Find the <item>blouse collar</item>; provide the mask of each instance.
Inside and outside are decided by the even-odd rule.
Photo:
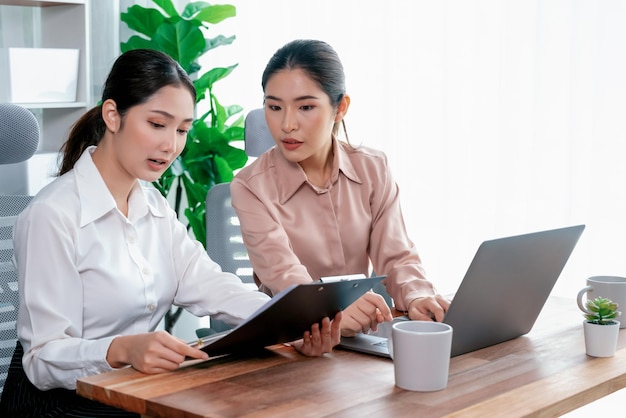
[[[81,204],[81,227],[95,221],[117,207],[114,199],[104,181],[91,156],[97,146],[89,146],[83,153],[74,166],[74,173],[77,187],[77,191]],[[129,200],[129,215],[134,219],[140,218],[151,212],[154,216],[161,217],[165,216],[159,208],[154,205],[150,204],[140,183],[137,180],[130,193]]]
[[[299,164],[290,161],[285,158],[280,150],[275,146],[271,151],[271,157],[278,173],[282,173],[276,178],[280,204],[285,204],[305,183],[321,193],[329,190],[338,181],[340,173],[350,180],[361,185],[362,182],[356,172],[350,159],[348,150],[352,149],[350,145],[344,142],[338,140],[333,137],[332,142],[333,156],[333,162],[331,175],[328,188],[324,189],[320,189],[315,187],[307,181],[306,174]]]

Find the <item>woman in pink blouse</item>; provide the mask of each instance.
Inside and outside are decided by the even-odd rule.
[[[384,283],[398,310],[407,312],[411,319],[441,321],[450,302],[439,294],[425,277],[419,256],[413,243],[407,235],[400,206],[399,189],[392,177],[384,153],[363,146],[355,147],[348,143],[344,119],[350,104],[350,97],[346,94],[343,67],[335,51],[326,43],[314,40],[296,40],[285,45],[275,53],[268,63],[262,76],[265,116],[276,145],[238,173],[231,185],[232,203],[240,219],[244,242],[247,247],[257,283],[267,293],[274,294],[293,284],[311,282],[327,276],[354,274],[369,275],[370,265],[377,274],[388,276]],[[369,292],[343,312],[342,335],[348,336],[374,329],[380,322],[391,320],[390,309],[380,295]],[[347,142],[336,139],[341,126]]]

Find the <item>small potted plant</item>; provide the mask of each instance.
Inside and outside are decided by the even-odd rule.
[[[595,299],[589,300],[584,304],[583,314],[586,320],[583,322],[586,351],[587,355],[595,357],[612,357],[616,350],[620,324],[616,319],[621,313],[617,310],[618,304],[607,298],[601,297],[596,297]]]

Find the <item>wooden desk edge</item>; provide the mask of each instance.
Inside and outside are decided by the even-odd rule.
[[[626,387],[626,348],[617,351],[614,357],[608,358],[592,358],[584,364],[577,367],[531,383],[498,395],[445,416],[447,418],[461,418],[483,417],[490,414],[512,417],[537,416],[559,416],[585,405]],[[572,385],[580,386],[579,390],[562,399],[556,393],[569,392]],[[560,398],[558,402],[553,402],[555,398]],[[582,380],[587,385],[580,385]]]

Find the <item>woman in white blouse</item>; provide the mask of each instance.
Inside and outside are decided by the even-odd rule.
[[[182,151],[192,122],[195,103],[195,88],[184,70],[167,55],[151,50],[134,50],[121,55],[115,62],[104,87],[101,104],[86,113],[74,126],[64,147],[60,176],[38,194],[19,217],[14,228],[15,258],[19,277],[20,303],[17,327],[19,341],[0,404],[0,416],[91,416],[101,410],[116,416],[124,416],[128,413],[86,400],[75,394],[76,380],[82,377],[129,366],[146,373],[157,373],[176,369],[185,358],[206,359],[207,355],[166,332],[154,330],[172,304],[183,307],[198,316],[211,315],[234,324],[250,315],[269,299],[266,294],[246,288],[237,276],[224,272],[209,258],[201,244],[190,238],[165,199],[155,189],[142,187],[139,180],[150,182],[157,180]],[[304,355],[320,355],[331,350],[339,341],[340,316],[314,326],[294,346]]]

